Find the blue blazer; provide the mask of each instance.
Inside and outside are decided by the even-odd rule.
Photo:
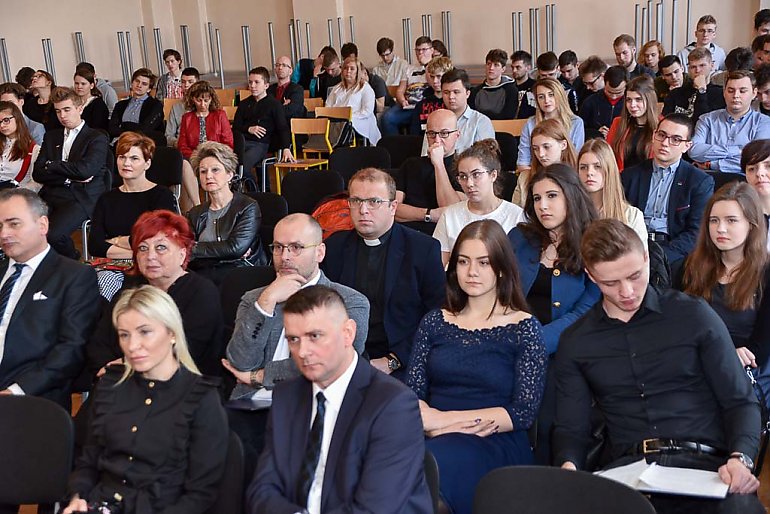
[[[429,514],[433,512],[432,502],[424,475],[424,439],[418,403],[415,393],[398,381],[376,370],[365,360],[359,358],[336,421],[328,453],[322,487],[321,512],[328,514],[350,513],[355,512]],[[261,454],[254,479],[247,491],[248,512],[254,514],[292,514],[303,511],[305,506],[298,505],[297,484],[311,423],[312,397],[312,383],[302,376],[276,384],[267,425],[264,450]]]
[[[571,274],[559,269],[554,269],[552,281],[551,299],[552,303],[551,314],[552,322],[543,325],[543,335],[547,353],[550,355],[556,352],[561,333],[579,318],[597,302],[601,295],[599,290],[584,271],[576,275]],[[539,248],[526,238],[518,227],[511,230],[508,235],[517,259],[521,286],[525,296],[529,293],[535,281],[539,268],[541,253]]]
[[[393,374],[403,381],[410,358],[414,336],[423,316],[431,310],[441,307],[445,298],[445,274],[441,258],[440,245],[437,240],[427,235],[396,223],[392,228],[384,272],[384,326],[391,351],[396,354],[403,366]],[[357,253],[360,237],[354,230],[335,233],[326,240],[326,256],[321,266],[327,277],[332,281],[351,287],[355,286]]]
[[[668,233],[671,241],[660,243],[670,264],[682,260],[693,250],[697,239],[706,204],[714,191],[714,178],[684,160],[680,160],[671,188],[668,205]],[[640,164],[627,168],[620,174],[627,201],[632,205],[640,209],[643,213],[648,200],[653,170],[652,160],[648,160]]]

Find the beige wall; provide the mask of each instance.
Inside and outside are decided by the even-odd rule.
[[[122,78],[116,36],[118,30],[130,30],[135,68],[142,64],[137,27],[146,25],[149,67],[157,69],[152,32],[153,27],[161,28],[163,47],[181,47],[179,24],[187,24],[190,30],[191,64],[205,73],[211,70],[206,22],[211,21],[221,32],[225,70],[245,73],[240,25],[250,25],[252,61],[254,66],[271,64],[266,23],[274,22],[276,52],[280,55],[290,52],[288,22],[292,17],[301,20],[303,54],[307,54],[304,23],[311,23],[312,55],[328,42],[326,18],[333,18],[335,46],[339,47],[336,18],[343,17],[344,41],[350,41],[348,16],[354,16],[356,40],[365,63],[376,63],[375,42],[385,34],[395,41],[397,54],[403,53],[401,19],[409,16],[412,21],[412,40],[421,35],[421,14],[432,13],[434,37],[441,37],[441,10],[452,10],[453,60],[459,64],[480,63],[488,49],[498,46],[511,51],[511,10],[521,10],[524,18],[523,46],[529,50],[528,9],[531,4],[521,0],[508,2],[503,10],[496,1],[450,2],[443,0],[389,0],[386,6],[377,0],[148,0],[69,0],[38,0],[17,5],[12,15],[0,16],[0,37],[6,38],[12,73],[24,65],[44,67],[40,38],[51,37],[54,50],[56,70],[60,83],[67,84],[76,60],[72,32],[83,31],[87,58],[94,63],[100,75],[115,80]],[[582,58],[592,52],[610,58],[612,38],[622,32],[633,32],[634,0],[562,0],[557,3],[557,51],[572,47]],[[753,13],[762,6],[767,7],[770,0],[700,0],[694,3],[691,30],[699,15],[709,12],[719,19],[718,43],[727,49],[750,42]],[[686,0],[680,0],[677,49],[693,38],[685,34]],[[670,52],[671,0],[665,0],[664,44]],[[541,51],[545,51],[545,11],[541,9]]]

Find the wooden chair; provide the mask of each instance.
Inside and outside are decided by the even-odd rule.
[[[239,101],[243,101],[250,97],[252,92],[248,89],[240,89],[242,90],[238,90]]]
[[[302,152],[302,159],[298,158],[296,135],[300,134],[305,135],[322,135],[328,149],[328,153],[332,153],[332,146],[329,140],[329,131],[330,121],[326,118],[314,119],[292,118],[291,121],[292,143],[293,152],[296,162],[279,162],[274,164],[276,176],[276,188],[278,194],[281,194],[281,172],[284,170],[292,170],[316,168],[320,168],[328,165],[328,159],[322,158],[308,158],[304,150]]]
[[[234,118],[237,108],[236,106],[229,105],[225,105],[222,107],[225,112],[227,116],[227,119],[232,123],[234,119]]]
[[[303,95],[305,99],[310,98],[310,91],[307,89],[306,88],[303,92]]]
[[[164,99],[164,120],[168,120],[171,111],[174,105],[180,102],[183,102],[183,99],[173,99],[168,98]]]
[[[235,105],[235,95],[236,91],[233,89],[214,89],[222,106],[231,106]]]
[[[323,98],[304,98],[304,105],[308,112],[315,112],[316,109],[324,106]]]
[[[315,118],[326,118],[352,121],[352,108],[348,106],[336,107],[328,107],[323,106],[315,108]],[[319,155],[326,154],[325,150],[309,149],[305,152],[311,152]],[[356,146],[355,134],[352,139],[351,148]]]
[[[495,132],[502,132],[510,134],[515,137],[520,137],[525,126],[528,120],[526,119],[516,119],[512,120],[492,120],[492,124],[494,128]]]
[[[396,93],[398,89],[399,86],[387,86],[388,95],[393,98],[396,98]]]

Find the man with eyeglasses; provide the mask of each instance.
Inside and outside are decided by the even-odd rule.
[[[327,257],[321,266],[330,280],[352,287],[366,296],[370,306],[366,351],[374,367],[403,381],[411,353],[413,337],[423,316],[430,310],[440,307],[444,300],[445,279],[438,241],[427,235],[395,223],[397,205],[395,180],[387,173],[376,168],[366,168],[359,171],[351,178],[348,186],[350,213],[355,230],[337,232],[326,240]]]
[[[743,173],[740,164],[741,153],[744,146],[753,140],[770,138],[770,118],[751,108],[751,104],[757,94],[756,81],[754,74],[748,71],[735,71],[728,74],[724,89],[725,108],[706,113],[698,120],[693,138],[693,144],[688,155],[703,169],[732,173]]]
[[[714,70],[724,70],[726,55],[724,49],[714,43],[717,31],[717,21],[712,15],[708,14],[701,17],[696,24],[695,36],[695,40],[680,50],[677,54],[687,72],[689,62],[688,57],[689,53],[697,48],[707,48],[711,53],[714,65]]]
[[[447,206],[465,199],[462,189],[455,177],[450,175],[456,153],[456,144],[460,136],[457,117],[450,110],[440,109],[428,115],[426,137],[428,143],[428,155],[409,158],[402,165],[398,172],[396,200],[396,221],[407,223],[410,227],[432,236],[436,223]]]
[[[274,229],[273,242],[269,247],[272,253],[276,279],[267,286],[249,291],[243,295],[237,311],[233,334],[228,345],[223,365],[235,376],[237,382],[230,399],[252,399],[269,398],[271,390],[277,382],[299,376],[299,371],[290,356],[283,325],[283,306],[288,298],[301,289],[318,284],[334,288],[343,298],[349,317],[355,321],[357,327],[354,344],[357,353],[363,354],[368,331],[369,303],[365,296],[352,288],[330,281],[318,267],[326,255],[326,248],[322,240],[322,230],[318,222],[307,214],[295,213],[280,220]],[[230,426],[241,438],[245,447],[247,473],[254,471],[258,454],[262,450],[267,411],[229,411]]]
[[[694,120],[698,120],[703,114],[725,108],[724,92],[722,87],[711,83],[711,77],[713,69],[713,60],[710,52],[706,47],[694,49],[688,56],[689,62],[688,73],[690,80],[669,93],[665,101],[663,111],[664,115],[674,112],[684,113]]]
[[[607,68],[601,76],[593,72],[583,74],[585,83],[588,88],[597,92],[589,96],[583,103],[578,115],[583,119],[587,139],[598,136],[606,137],[613,120],[622,114],[624,106],[623,100],[628,79],[628,75],[624,67],[618,65]],[[600,83],[601,89],[593,89]]]
[[[267,95],[272,96],[282,103],[285,111],[287,120],[294,118],[304,118],[306,115],[306,110],[304,104],[304,89],[298,84],[291,82],[291,78],[293,69],[291,59],[287,56],[279,56],[274,64],[274,72],[278,81],[270,85],[267,91]]]
[[[394,43],[392,39],[385,37],[379,39],[376,46],[377,52],[382,61],[372,68],[372,74],[376,75],[383,79],[387,86],[399,86],[408,65],[407,61],[403,60],[394,53]]]
[[[684,114],[674,113],[663,118],[653,135],[652,150],[653,158],[624,170],[621,177],[628,202],[643,211],[650,241],[654,241],[662,247],[671,266],[673,276],[685,257],[694,249],[706,203],[714,191],[714,178],[682,159],[682,155],[692,146],[692,120]]]
[[[425,66],[432,58],[432,40],[426,36],[422,36],[415,41],[415,52],[417,64],[408,66],[400,79],[396,96],[396,104],[385,112],[382,118],[382,131],[384,135],[397,135],[401,127],[410,123],[414,107],[423,97],[424,90],[426,86]]]

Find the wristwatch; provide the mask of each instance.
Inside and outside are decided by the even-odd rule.
[[[391,353],[387,356],[388,362],[388,367],[391,372],[394,371],[398,370],[401,366],[401,362],[399,360],[395,355]]]
[[[754,470],[754,463],[752,459],[747,455],[743,453],[739,452],[735,452],[730,455],[730,459],[737,459],[745,466],[750,470]]]
[[[432,221],[430,213],[431,209],[429,207],[426,211],[424,218],[424,221],[427,223],[433,222]]]
[[[698,89],[697,92],[701,94],[705,94],[707,91],[707,89],[705,88],[701,88],[703,89]]]

